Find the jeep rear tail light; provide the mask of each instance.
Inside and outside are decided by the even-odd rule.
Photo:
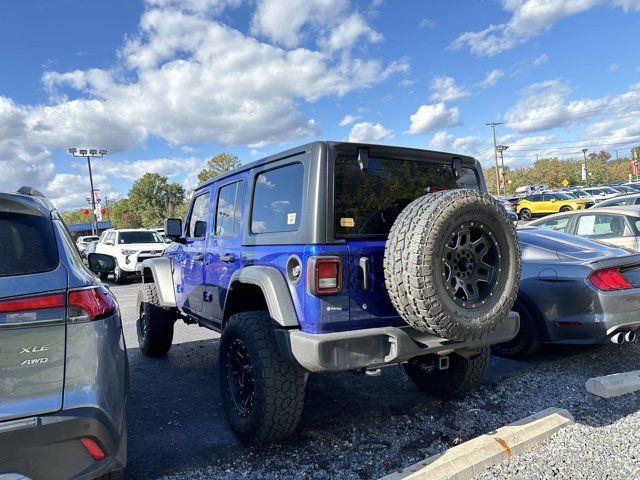
[[[92,439],[88,438],[82,438],[80,441],[86,450],[96,462],[105,458],[106,458],[106,455],[102,449],[97,443],[97,442]]]
[[[342,260],[338,257],[329,256],[325,257],[311,257],[308,262],[308,268],[307,283],[309,292],[315,295],[329,295],[339,293],[342,289]]]
[[[68,297],[68,311],[67,318],[71,323],[84,322],[103,319],[110,316],[116,311],[117,305],[115,300],[109,292],[102,286],[70,291]]]
[[[632,288],[633,286],[622,274],[618,268],[614,267],[615,268],[608,268],[594,272],[588,277],[591,284],[600,290],[607,291],[622,290]]]

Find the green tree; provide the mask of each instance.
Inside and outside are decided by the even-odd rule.
[[[85,216],[83,212],[84,209],[76,209],[72,210],[60,212],[60,214],[65,223],[68,225],[83,223],[92,221],[92,217],[91,214]]]
[[[185,192],[183,187],[177,183],[169,183],[168,178],[155,173],[147,173],[141,177],[134,183],[129,192],[126,211],[138,216],[143,227],[152,227],[161,225],[165,218],[174,216],[185,201]]]
[[[239,167],[241,163],[238,159],[237,155],[233,154],[221,153],[208,160],[206,168],[202,170],[198,173],[198,179],[200,183],[204,182],[209,179],[222,174],[228,171]]]
[[[110,207],[110,215],[112,222],[116,228],[138,228],[142,226],[142,221],[137,212],[133,210],[128,198],[123,198],[113,203]]]

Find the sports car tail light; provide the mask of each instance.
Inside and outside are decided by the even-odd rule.
[[[82,444],[94,460],[97,461],[104,459],[106,455],[100,446],[93,439],[87,438],[82,438],[81,441]]]
[[[589,281],[597,288],[604,291],[610,291],[628,289],[634,287],[622,274],[618,268],[614,267],[600,270],[592,273],[589,278]]]
[[[115,300],[109,292],[103,287],[100,286],[91,288],[70,291],[68,297],[68,312],[67,317],[70,322],[85,322],[102,319],[111,315],[116,311],[117,305]]]
[[[310,257],[308,264],[308,268],[307,283],[309,292],[315,295],[327,295],[339,293],[342,289],[342,260],[338,257],[329,256],[331,257]]]

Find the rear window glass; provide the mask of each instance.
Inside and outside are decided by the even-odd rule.
[[[461,188],[478,189],[477,177],[473,169],[463,168],[461,177],[457,178],[450,165],[395,159],[369,159],[366,171],[361,170],[355,158],[337,158],[335,170],[335,230],[337,235],[387,235],[393,223],[402,210],[415,199],[426,194],[442,190]]]
[[[55,269],[58,263],[58,254],[55,237],[51,220],[45,217],[5,212],[0,212],[0,244],[2,248],[2,255],[0,255],[0,277],[29,274],[45,272]]]
[[[296,163],[262,173],[256,177],[252,212],[251,231],[255,233],[284,232],[299,230],[301,218],[304,169],[302,164]]]

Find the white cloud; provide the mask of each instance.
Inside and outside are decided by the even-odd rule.
[[[369,42],[380,42],[383,38],[381,34],[372,29],[361,14],[350,12],[350,3],[346,0],[288,0],[284,2],[280,0],[258,0],[257,7],[252,19],[251,30],[253,34],[263,36],[276,43],[289,48],[294,48],[303,44],[306,38],[314,34],[317,38],[317,44],[331,52],[338,50],[351,48],[358,40],[363,39]]]
[[[615,63],[611,63],[608,68],[610,72],[614,73],[615,72],[619,69],[619,65]]]
[[[349,134],[349,142],[364,143],[376,143],[393,138],[394,134],[393,130],[385,128],[379,123],[374,124],[367,122],[363,122],[353,125]]]
[[[457,85],[454,78],[442,76],[433,79],[430,85],[432,91],[431,100],[438,101],[450,101],[469,96],[470,92],[466,91],[464,88]]]
[[[447,108],[444,102],[440,102],[436,104],[426,105],[421,105],[416,112],[410,116],[411,125],[405,133],[412,134],[422,134],[437,130],[456,126],[461,124],[459,109],[457,107]]]
[[[542,54],[533,60],[532,64],[535,66],[539,66],[547,62],[549,59],[548,55],[544,54]]]
[[[603,115],[610,115],[615,117],[615,123],[624,123],[640,113],[640,83],[631,85],[627,91],[618,95],[607,95],[597,98],[583,98],[571,100],[567,97],[573,92],[569,84],[560,80],[550,80],[531,85],[520,92],[521,98],[514,106],[505,113],[505,120],[508,127],[520,133],[542,131],[560,127],[569,127],[578,123],[587,121],[593,117],[599,118]]]
[[[349,125],[353,123],[361,118],[362,117],[358,115],[354,115],[348,114],[339,122],[339,126],[345,126]]]
[[[475,136],[470,136],[458,137],[445,131],[440,131],[435,134],[429,143],[429,148],[436,150],[456,153],[468,155],[472,155],[480,149],[483,145],[487,143],[487,139],[482,138]]]
[[[419,24],[419,28],[422,29],[428,29],[430,30],[435,28],[435,23],[431,20],[427,18],[423,18],[420,22]]]
[[[451,45],[452,49],[460,49],[468,47],[472,53],[478,56],[492,56],[526,42],[530,39],[551,28],[554,24],[563,19],[601,5],[611,5],[622,8],[626,11],[633,10],[640,11],[640,0],[503,0],[503,6],[512,16],[506,23],[498,24],[492,24],[483,30],[475,32],[466,32],[457,37]]]
[[[504,76],[504,72],[499,69],[495,69],[486,73],[485,77],[482,81],[477,84],[478,87],[484,89],[489,88],[495,85],[499,79]]]

